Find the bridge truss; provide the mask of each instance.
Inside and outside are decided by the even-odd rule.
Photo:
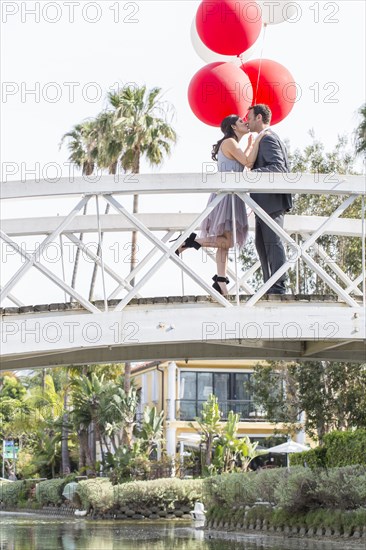
[[[0,233],[3,277],[1,290],[2,342],[2,368],[26,368],[39,366],[132,360],[231,357],[352,360],[365,362],[365,183],[363,177],[310,174],[257,174],[243,173],[165,174],[102,176],[97,180],[85,177],[56,182],[42,181],[1,183],[1,194],[4,218],[9,207],[22,203],[34,210],[33,217],[16,216],[3,219]],[[231,194],[235,216],[234,195],[238,195],[249,209],[279,234],[287,249],[287,262],[269,281],[256,287],[253,282],[260,265],[258,261],[243,272],[236,254],[228,275],[234,282],[228,299],[220,295],[200,272],[200,265],[192,266],[186,259],[188,252],[179,257],[174,252],[226,194]],[[330,217],[286,215],[283,231],[254,201],[248,193],[286,193],[324,195],[330,200],[339,198]],[[269,297],[266,293],[281,273],[292,271],[297,274],[301,263],[327,287],[328,294],[322,296],[293,294]],[[318,241],[327,236],[353,237],[361,240],[361,272],[352,279]],[[66,244],[82,253],[82,261],[99,269],[98,300],[91,299],[81,265],[81,283],[74,289],[65,265]],[[111,245],[106,236],[113,236],[116,242],[136,230],[144,246],[136,266],[131,272],[129,262],[111,260]],[[174,264],[178,289],[173,295],[151,296],[152,282],[163,278],[167,266]],[[131,197],[137,192],[142,197],[160,204],[163,208],[135,214],[131,210]],[[195,213],[180,213],[179,208],[185,199],[196,204],[209,192],[217,193],[215,200]],[[201,290],[199,295],[187,296],[181,285],[183,274]],[[346,218],[347,209],[360,198],[360,218]],[[47,285],[45,303],[34,303],[35,290]],[[60,254],[56,261],[48,261],[47,253],[57,244]],[[201,260],[214,257],[212,250],[202,250]],[[85,241],[86,235],[95,236],[94,248]],[[53,214],[54,204],[61,204],[62,215]],[[48,216],[38,215],[39,206],[47,207]],[[113,213],[101,214],[102,203],[106,204]],[[165,212],[163,206],[171,204],[176,212]],[[172,245],[168,242],[177,232],[181,234]],[[251,230],[254,224],[253,215],[250,219]],[[87,204],[91,213],[84,214]]]

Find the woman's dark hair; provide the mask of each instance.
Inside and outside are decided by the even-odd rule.
[[[219,149],[221,145],[224,140],[231,137],[238,141],[235,133],[232,126],[236,124],[237,120],[240,118],[239,115],[229,115],[222,120],[220,127],[224,135],[225,136],[212,146],[212,150],[211,155],[212,160],[217,161],[217,156]]]

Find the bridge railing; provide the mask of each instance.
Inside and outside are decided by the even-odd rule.
[[[20,216],[2,220],[1,234],[4,277],[1,290],[1,304],[13,303],[19,306],[24,305],[24,291],[21,299],[16,293],[27,284],[30,272],[36,270],[43,274],[58,292],[52,302],[60,301],[60,289],[64,294],[65,301],[76,301],[93,314],[111,309],[110,300],[119,299],[113,310],[121,311],[136,298],[142,298],[144,290],[169,262],[173,263],[217,303],[225,307],[253,307],[280,276],[302,262],[325,283],[339,301],[351,307],[359,306],[360,300],[365,306],[365,188],[363,176],[348,176],[313,174],[258,174],[246,172],[242,173],[190,174],[147,174],[67,179],[56,182],[42,181],[1,183],[2,211],[7,212],[7,206],[20,203],[28,205],[33,217]],[[235,216],[234,195],[238,196],[249,209],[279,235],[287,249],[287,261],[267,282],[254,289],[250,282],[252,275],[261,267],[257,260],[244,273],[240,273],[241,265],[235,253],[234,269],[229,268],[229,275],[235,282],[231,290],[233,298],[227,299],[221,295],[200,275],[199,266],[195,269],[189,266],[183,255],[178,257],[175,252],[192,231],[197,231],[202,221],[227,194],[231,196]],[[250,192],[308,194],[341,197],[330,216],[297,216],[289,214],[285,217],[285,226],[282,230],[251,197]],[[65,241],[82,252],[84,261],[97,265],[101,274],[98,291],[103,297],[103,307],[97,307],[88,294],[88,286],[84,283],[76,290],[64,270]],[[362,270],[353,279],[331,258],[318,242],[323,235],[335,235],[361,238]],[[111,265],[110,252],[105,242],[105,234],[120,235],[135,230],[150,246],[131,272],[128,262]],[[160,204],[151,212],[147,211],[137,214],[132,211],[132,198],[136,193]],[[57,242],[60,248],[60,261],[45,265],[44,252]],[[359,196],[361,199],[360,218],[352,219],[341,217]],[[36,214],[39,207],[50,213],[58,201],[62,204],[63,216]],[[89,247],[80,235],[97,234],[96,248]],[[181,203],[187,200],[197,213],[180,213]],[[24,242],[30,238],[40,240],[30,252]],[[114,213],[101,214],[102,200]],[[211,191],[218,195],[208,206],[207,195]],[[84,215],[86,205],[94,204],[92,213]],[[26,297],[27,304],[32,303],[32,286],[27,285],[31,292]],[[180,236],[172,245],[168,242],[178,231]],[[240,298],[241,293],[249,296],[244,302]],[[18,258],[20,266],[13,263],[14,256]],[[206,206],[197,208],[201,200]],[[253,230],[253,216],[249,227]],[[171,211],[165,212],[168,204]]]

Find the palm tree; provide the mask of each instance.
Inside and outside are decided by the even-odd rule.
[[[161,88],[155,87],[148,92],[146,86],[137,87],[127,86],[117,93],[112,91],[108,96],[111,105],[115,110],[115,126],[122,127],[125,138],[124,149],[121,159],[121,165],[124,170],[136,174],[140,173],[140,160],[144,155],[151,165],[159,165],[163,162],[164,154],[171,154],[171,145],[175,143],[177,138],[175,131],[167,120],[169,114],[173,114],[173,110],[171,105],[161,100]],[[130,272],[136,267],[137,232],[133,230],[131,245],[131,261]],[[130,389],[131,363],[126,361],[125,368],[125,384],[124,389],[128,393]],[[133,213],[138,213],[138,193],[133,196]],[[134,278],[130,284],[134,286]]]
[[[86,176],[91,176],[95,168],[98,153],[97,138],[97,128],[94,120],[88,120],[76,125],[75,125],[71,131],[64,134],[60,144],[60,148],[66,139],[69,139],[68,145],[68,149],[70,153],[69,160],[82,170],[82,174]],[[78,268],[80,257],[80,248],[78,247],[76,252],[72,278],[71,287],[75,289]],[[83,210],[83,215],[86,215],[87,209],[87,203]],[[83,240],[82,232],[79,236],[79,241]]]
[[[34,457],[35,455],[34,464],[36,470],[50,467],[52,471],[53,478],[55,474],[55,466],[61,457],[61,471],[65,472],[67,465],[70,469],[70,463],[68,451],[68,437],[66,437],[63,452],[63,456],[61,455],[62,447],[61,443],[64,426],[64,396],[63,391],[57,391],[53,378],[50,374],[46,374],[42,379],[43,385],[34,386],[30,389],[28,394],[24,399],[24,404],[28,410],[27,414],[21,414],[13,420],[13,425],[16,432],[22,430],[26,433],[32,433]],[[66,461],[66,465],[62,463],[62,459]]]
[[[60,147],[61,147],[65,140],[69,138],[68,146],[67,146],[70,153],[69,160],[82,170],[83,175],[89,176],[93,173],[96,163],[97,155],[98,151],[97,146],[97,130],[95,120],[91,119],[75,125],[71,131],[64,134],[61,140]]]
[[[121,165],[124,170],[138,175],[140,168],[140,160],[144,155],[151,166],[162,164],[165,154],[171,154],[171,145],[175,143],[177,138],[175,131],[167,120],[169,113],[173,112],[171,105],[161,100],[161,89],[156,87],[147,92],[146,86],[137,87],[126,86],[119,92],[110,92],[108,95],[110,103],[115,110],[115,126],[122,127],[125,140],[123,153],[121,157]],[[136,264],[136,252],[137,234],[135,230],[132,234],[131,267],[131,272]],[[133,198],[133,213],[138,213],[138,193]]]
[[[122,129],[114,124],[115,114],[111,111],[104,111],[98,115],[95,121],[97,148],[97,163],[99,168],[103,169],[107,169],[110,175],[114,175],[117,173],[119,161],[123,150],[124,142],[124,135]],[[93,299],[95,285],[98,268],[98,264],[95,262],[90,285],[89,296],[89,300]],[[101,254],[101,248],[103,240],[103,233],[101,233],[101,242],[98,243],[97,256]],[[110,204],[107,203],[104,214],[108,214],[110,209]]]
[[[355,149],[356,155],[365,155],[366,151],[366,103],[359,108],[358,113],[363,118],[359,124],[354,133],[355,139]]]
[[[84,374],[77,378],[73,378],[71,382],[72,394],[72,415],[77,431],[79,439],[79,468],[86,467],[91,470],[94,470],[95,460],[95,446],[99,433],[99,414],[102,395],[105,391],[104,380],[104,375],[99,376],[93,371],[90,376]],[[91,430],[92,438],[89,446],[88,435]]]

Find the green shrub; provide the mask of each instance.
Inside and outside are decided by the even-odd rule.
[[[272,517],[272,512],[273,514],[272,508],[266,506],[260,505],[259,506],[255,506],[249,509],[247,513],[246,517],[249,522],[251,522],[255,523],[258,519],[262,521],[265,519],[268,520]]]
[[[76,492],[79,496],[84,510],[88,510],[91,508],[102,511],[112,508],[114,503],[114,496],[113,487],[109,479],[103,478],[95,478],[95,479],[79,481]]]
[[[16,507],[19,502],[26,500],[26,483],[23,481],[16,481],[12,482],[2,482],[0,485],[0,501],[7,507]]]
[[[345,510],[358,508],[366,504],[366,469],[361,466],[349,466],[347,467],[324,470],[324,469],[316,471],[317,483],[317,487],[315,492],[322,506],[326,508],[336,508]]]
[[[291,455],[291,466],[307,466],[311,468],[323,468],[327,466],[327,447],[316,447],[316,448],[306,451],[299,453],[295,453]]]
[[[291,513],[283,509],[279,508],[278,509],[274,509],[272,515],[270,519],[270,523],[275,527],[283,527],[288,524],[289,518],[291,517]]]
[[[36,481],[32,480],[20,480],[13,482],[0,482],[0,499],[4,504],[5,506],[12,507],[18,507],[22,503],[24,503],[33,499]]]
[[[275,490],[278,485],[281,484],[284,477],[288,475],[287,470],[283,468],[275,468],[277,469],[266,470],[262,470],[258,471],[254,477],[255,487],[256,500],[264,502],[275,503]]]
[[[62,495],[63,489],[66,483],[66,478],[62,479],[53,479],[40,482],[36,486],[36,498],[38,502],[42,505],[54,504],[56,505],[62,503]]]
[[[324,438],[324,445],[327,450],[327,467],[331,468],[358,464],[366,466],[366,429],[356,429],[358,430],[344,432],[340,431],[334,431],[328,434]]]
[[[291,457],[291,465],[306,465],[311,468],[332,468],[353,465],[361,465],[366,466],[366,429],[359,429],[352,431],[334,431],[329,433],[324,436],[324,445],[305,452],[293,454]]]
[[[316,476],[313,471],[307,468],[298,468],[292,468],[277,486],[274,492],[275,502],[278,506],[293,513],[301,512],[309,510],[315,507],[319,506],[319,500],[317,499],[316,490],[317,485]]]
[[[120,485],[114,486],[114,503],[123,506],[128,505],[132,507],[146,507],[157,506],[166,509],[171,509],[177,506],[187,506],[194,507],[194,502],[202,500],[202,480],[182,480],[175,478],[165,478],[157,480],[131,482]]]
[[[224,474],[204,479],[203,484],[204,502],[207,507],[214,505],[225,505],[229,506],[252,505],[257,501],[255,472],[247,472],[245,473],[236,473]]]

